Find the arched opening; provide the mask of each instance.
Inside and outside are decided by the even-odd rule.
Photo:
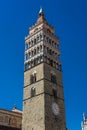
[[[36,71],[33,71],[30,76],[30,82],[31,84],[36,82]]]
[[[35,87],[32,87],[31,90],[31,97],[34,97],[36,93],[36,91]]]

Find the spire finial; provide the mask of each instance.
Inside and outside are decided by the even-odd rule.
[[[39,15],[43,15],[44,17],[44,13],[42,7],[40,5],[40,8]]]
[[[42,7],[40,5],[40,9],[39,13],[40,15],[43,11]]]
[[[37,23],[44,22],[46,22],[46,20],[44,16],[44,13],[42,7],[40,7],[39,15],[38,16]]]

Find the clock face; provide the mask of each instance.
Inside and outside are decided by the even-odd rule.
[[[57,103],[53,103],[52,106],[52,110],[55,116],[56,114],[56,116],[59,115],[59,107]]]

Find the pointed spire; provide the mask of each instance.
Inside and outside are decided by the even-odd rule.
[[[39,15],[40,14],[44,11],[43,10],[42,7],[40,7]]]
[[[39,16],[37,20],[37,24],[42,22],[46,22],[46,20],[44,16],[44,13],[42,7],[40,7]]]
[[[42,7],[40,7],[39,16],[42,16],[40,15],[44,16],[44,13]]]

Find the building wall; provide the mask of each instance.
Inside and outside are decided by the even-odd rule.
[[[0,109],[0,130],[2,130],[3,128],[3,130],[7,128],[7,129],[11,128],[9,129],[17,129],[21,130],[22,122],[22,113],[19,113],[15,112],[2,109]]]
[[[23,123],[22,121],[23,125],[23,130],[44,130],[44,122],[45,118],[44,111],[44,92],[43,94],[44,90],[44,84],[43,77],[44,79],[43,70],[43,64],[44,63],[40,64],[29,70],[24,73],[25,80],[23,81],[25,81],[24,84],[24,95],[23,110]],[[36,72],[37,81],[35,83],[31,84],[30,83],[30,75],[33,71],[37,71]],[[36,93],[35,91],[35,96],[33,97],[31,97],[31,88],[34,87],[35,87]]]
[[[46,130],[52,130],[52,129],[56,130],[60,129],[58,130],[66,130],[65,114],[64,99],[63,89],[62,78],[62,72],[57,70],[58,69],[56,69],[45,63],[44,66],[45,82],[44,80],[45,84],[44,82],[45,90],[45,124]],[[55,116],[52,110],[52,105],[53,103],[57,103],[59,107],[59,115],[57,116]],[[52,83],[51,80],[51,74],[52,70],[55,74],[56,76],[56,84]],[[53,87],[57,88],[56,89],[57,94],[57,98],[55,99],[53,95]]]
[[[85,114],[83,114],[83,122],[81,122],[82,130],[87,130],[87,118]]]

